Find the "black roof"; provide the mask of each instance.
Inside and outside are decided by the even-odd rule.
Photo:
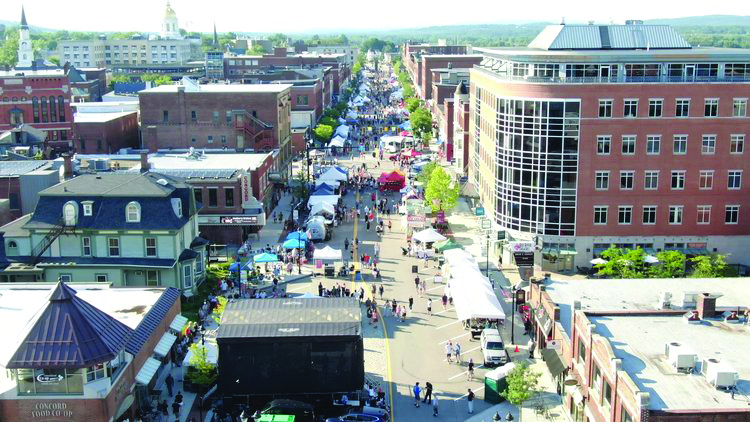
[[[77,297],[75,290],[60,281],[49,296],[49,300],[37,314],[36,318],[26,332],[24,339],[9,361],[7,368],[83,368],[111,360],[121,351],[132,334],[133,330],[87,302]]]
[[[83,266],[110,265],[149,267],[171,268],[175,265],[176,259],[145,258],[133,257],[41,257],[38,266],[59,266],[72,265]],[[19,262],[25,262],[25,259],[15,259],[23,257],[12,257]]]
[[[170,287],[165,290],[157,301],[152,307],[136,328],[126,346],[126,351],[134,355],[138,353],[157,327],[161,324],[174,303],[180,299],[180,290]]]
[[[361,336],[361,313],[358,301],[353,298],[279,298],[277,299],[253,299],[229,303],[226,307],[218,333],[218,338],[258,338],[281,337],[336,336]]]

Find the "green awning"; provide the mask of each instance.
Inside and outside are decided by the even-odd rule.
[[[451,239],[447,239],[447,240],[439,242],[435,244],[435,249],[439,252],[443,252],[447,250],[454,249],[463,249],[463,246],[462,246]]]
[[[560,356],[555,349],[547,348],[541,349],[541,354],[553,378],[554,378],[561,374],[565,371],[566,367],[562,361]]]

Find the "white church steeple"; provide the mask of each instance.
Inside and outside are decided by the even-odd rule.
[[[22,13],[19,31],[18,52],[18,58],[16,68],[31,68],[33,63],[33,50],[28,25],[26,20],[25,11],[22,5]]]

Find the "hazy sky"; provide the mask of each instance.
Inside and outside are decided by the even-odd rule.
[[[180,27],[190,31],[210,32],[215,20],[218,31],[263,32],[279,32],[292,33],[311,30],[408,28],[441,25],[476,23],[499,23],[507,21],[544,21],[559,22],[562,16],[569,22],[594,20],[599,23],[621,23],[626,19],[666,18],[715,14],[750,15],[750,0],[687,1],[683,0],[580,0],[573,2],[554,0],[519,1],[475,0],[438,0],[374,1],[352,0],[272,0],[172,0],[171,4],[178,16]],[[166,0],[77,0],[70,2],[55,0],[1,0],[0,19],[18,21],[23,2],[29,24],[58,29],[97,31],[129,31],[158,32],[163,17]]]

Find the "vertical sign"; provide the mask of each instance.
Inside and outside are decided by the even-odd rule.
[[[241,182],[241,188],[242,202],[243,208],[250,208],[250,199],[252,196],[249,175],[245,173],[243,173],[240,178]]]

